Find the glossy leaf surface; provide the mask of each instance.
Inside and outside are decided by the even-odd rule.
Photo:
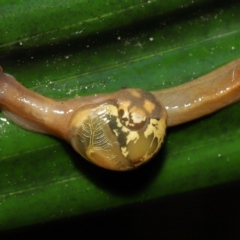
[[[240,159],[239,155],[240,129],[239,123],[240,119],[239,103],[212,115],[181,126],[169,129],[162,150],[150,163],[135,171],[124,173],[109,172],[98,168],[83,160],[67,143],[55,138],[25,131],[11,122],[1,113],[0,122],[0,229],[12,228],[95,211],[113,208],[118,206],[152,199],[236,180],[240,179]],[[95,28],[90,29],[88,34],[84,38],[80,36],[63,39],[61,30],[55,34],[59,41],[50,42],[46,41],[34,43],[22,51],[13,48],[8,55],[4,47],[0,63],[5,71],[12,74],[27,87],[44,95],[55,98],[68,98],[80,95],[87,95],[102,92],[111,92],[123,87],[136,87],[148,90],[154,90],[174,86],[189,81],[207,73],[228,62],[240,57],[240,21],[239,17],[240,5],[236,0],[217,7],[214,1],[203,2],[200,9],[198,3],[181,8],[187,1],[170,1],[167,9],[174,6],[173,10],[157,16],[149,15],[150,19],[139,22],[128,20],[122,28],[112,29],[121,25],[116,24],[110,28],[99,26],[99,33],[95,34]],[[101,15],[98,8],[88,6],[93,16]],[[28,27],[33,27],[36,23],[27,22]],[[22,5],[31,1],[19,1]],[[7,13],[15,7],[5,9]],[[69,15],[65,8],[63,14]]]

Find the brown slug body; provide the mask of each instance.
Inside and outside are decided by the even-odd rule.
[[[11,119],[22,127],[29,130],[57,136],[71,143],[73,147],[82,157],[99,166],[107,169],[121,171],[134,169],[152,158],[158,151],[163,141],[166,129],[166,125],[171,126],[187,122],[213,112],[228,105],[240,100],[240,58],[206,75],[188,83],[175,87],[158,91],[154,91],[149,93],[139,89],[125,89],[109,94],[98,94],[86,97],[79,97],[64,101],[60,101],[47,98],[27,89],[18,82],[10,75],[4,73],[0,66],[0,103],[2,111]]]
[[[151,92],[156,98],[160,100],[162,104],[166,109],[168,115],[167,126],[172,126],[184,123],[212,113],[231,104],[240,100],[240,59],[237,59],[197,79],[187,83],[174,87],[162,90]]]
[[[111,94],[102,94],[86,97],[79,97],[64,101],[60,101],[47,98],[25,88],[10,75],[6,74],[0,68],[0,101],[2,112],[19,125],[26,129],[56,136],[68,141],[81,156],[93,163],[104,168],[108,169],[121,171],[133,169],[152,158],[158,151],[165,135],[166,123],[167,115],[165,109],[153,95],[139,89],[124,89]]]

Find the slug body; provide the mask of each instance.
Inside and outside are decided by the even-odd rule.
[[[237,59],[195,80],[172,88],[151,92],[166,108],[168,115],[167,125],[172,126],[184,123],[201,117],[212,113],[216,111],[240,100],[240,59]]]
[[[112,170],[122,171],[134,169],[151,159],[159,150],[163,140],[167,126],[172,126],[190,121],[213,112],[228,105],[240,100],[240,59],[238,59],[200,78],[185,84],[172,88],[150,92],[146,92],[139,89],[125,89],[109,94],[101,94],[85,97],[79,97],[63,101],[54,100],[40,95],[22,86],[13,76],[4,73],[0,66],[0,103],[2,111],[11,119],[23,128],[37,132],[53,135],[68,141],[79,154],[89,161],[101,167]]]
[[[108,169],[121,171],[133,169],[148,161],[154,155],[158,152],[165,134],[167,115],[165,109],[155,97],[150,93],[137,89],[124,89],[111,94],[102,94],[86,97],[79,97],[64,101],[59,101],[47,98],[25,88],[10,75],[6,74],[0,68],[0,102],[2,110],[6,115],[19,125],[26,129],[56,136],[68,141],[81,156],[93,163],[104,168]]]

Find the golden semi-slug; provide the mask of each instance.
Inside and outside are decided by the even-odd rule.
[[[101,167],[112,170],[122,171],[134,169],[146,162],[156,154],[160,148],[166,131],[166,126],[172,126],[187,122],[213,112],[228,105],[240,100],[240,59],[237,59],[206,75],[188,83],[177,86],[172,88],[149,92],[138,89],[123,89],[114,93],[106,94],[98,94],[91,96],[74,98],[65,101],[55,100],[42,96],[24,87],[12,76],[3,72],[0,66],[0,102],[3,113],[23,128],[33,131],[53,135],[61,138],[71,143],[74,149],[83,157],[89,161]]]

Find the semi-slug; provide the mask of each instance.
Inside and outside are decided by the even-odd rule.
[[[213,112],[228,105],[240,100],[240,59],[237,59],[204,76],[190,82],[172,88],[149,92],[138,89],[123,89],[114,93],[106,94],[98,94],[91,96],[74,98],[65,101],[55,100],[42,96],[24,87],[12,76],[3,72],[0,66],[0,102],[3,113],[20,126],[26,129],[37,132],[53,135],[63,139],[72,144],[73,148],[84,158],[93,163],[101,167],[112,170],[122,171],[134,169],[146,162],[156,154],[160,148],[164,138],[167,126],[172,126],[190,121]]]

